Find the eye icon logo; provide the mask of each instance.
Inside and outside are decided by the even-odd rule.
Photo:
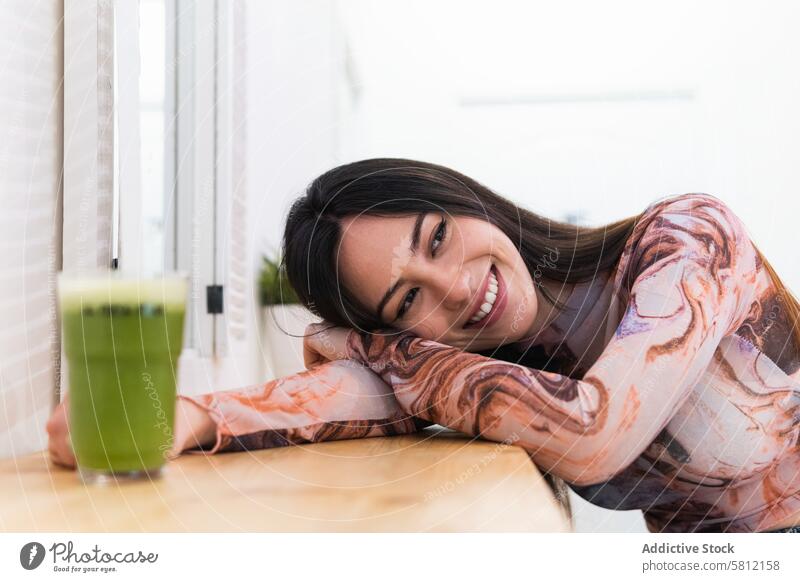
[[[32,570],[41,565],[45,557],[45,549],[43,545],[37,542],[29,542],[23,546],[20,552],[20,562],[23,568],[27,570]]]

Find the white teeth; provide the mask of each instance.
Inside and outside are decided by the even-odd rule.
[[[498,283],[494,273],[490,272],[489,277],[489,281],[486,292],[484,296],[484,300],[475,316],[470,319],[468,323],[475,323],[483,319],[491,310],[496,299],[498,290]]]

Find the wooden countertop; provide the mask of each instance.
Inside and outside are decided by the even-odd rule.
[[[332,442],[217,455],[186,454],[168,463],[161,480],[85,486],[75,472],[52,464],[45,451],[0,461],[0,531],[204,532],[375,531],[571,531],[571,527],[537,469],[521,448],[472,439],[449,431],[429,429],[413,435]]]

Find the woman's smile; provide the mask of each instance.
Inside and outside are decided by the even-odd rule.
[[[505,285],[501,276],[494,265],[492,264],[483,283],[470,311],[472,315],[463,327],[464,329],[485,328],[495,323],[502,315],[507,303],[507,295]]]

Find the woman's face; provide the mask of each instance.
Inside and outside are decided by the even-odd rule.
[[[538,292],[520,254],[510,239],[500,229],[483,220],[434,212],[410,216],[382,217],[363,215],[343,219],[343,232],[338,259],[342,283],[361,303],[374,311],[386,326],[412,331],[415,335],[471,351],[493,348],[528,336],[540,324]]]

